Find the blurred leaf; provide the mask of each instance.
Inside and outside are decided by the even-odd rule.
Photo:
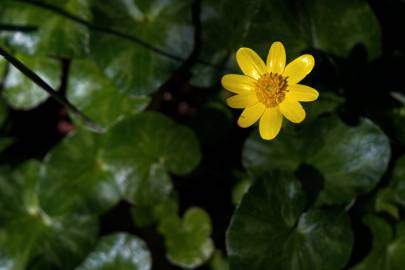
[[[237,184],[233,187],[232,194],[232,201],[235,205],[239,204],[241,200],[244,195],[248,190],[250,187],[252,183],[251,179],[243,179],[236,183]]]
[[[150,98],[146,96],[135,97],[121,93],[115,86],[102,72],[95,63],[90,60],[79,60],[72,63],[67,93],[68,99],[94,121],[105,126],[110,126],[123,116],[136,112],[142,111],[146,107],[150,100]]]
[[[7,0],[3,0],[0,6],[0,23],[7,25],[18,26],[21,30],[6,31],[0,35],[0,39],[12,48],[28,54],[34,54],[49,55],[68,58],[79,57],[86,55],[89,51],[89,47],[90,37],[88,28],[82,25],[55,13],[28,3],[22,3],[17,1]],[[66,1],[48,1],[48,4],[65,11],[84,20],[91,20],[91,14],[88,0],[70,0]]]
[[[405,251],[405,223],[401,222],[395,226],[395,230],[381,218],[373,216],[366,216],[363,221],[370,227],[373,237],[373,245],[371,251],[364,260],[351,269],[356,270],[401,270],[405,264],[405,259],[404,255]]]
[[[392,173],[388,187],[379,191],[376,198],[376,211],[384,211],[390,214],[395,218],[399,219],[399,211],[398,207],[405,209],[405,156],[401,156],[395,163],[395,166]]]
[[[144,241],[135,236],[123,233],[118,233],[116,234],[109,235],[100,239],[98,244],[95,249],[76,270],[150,270],[152,264],[151,259],[151,255]]]
[[[399,141],[400,144],[404,146],[405,144],[405,125],[402,124],[405,122],[405,106],[403,106],[395,109],[391,112],[392,116],[392,122],[394,129],[395,139]]]
[[[197,208],[189,208],[186,212],[181,220],[177,215],[173,215],[171,218],[167,218],[161,221],[159,225],[159,232],[161,232],[165,238],[165,244],[169,261],[176,265],[181,267],[194,269],[206,262],[211,256],[214,250],[214,245],[210,235],[212,230],[210,217],[203,209]]]
[[[265,57],[272,42],[279,40],[285,44],[287,51],[287,56],[291,59],[297,57],[304,49],[315,48],[342,57],[347,57],[355,45],[362,44],[367,49],[370,59],[376,58],[382,52],[380,43],[381,35],[379,24],[366,0],[319,0],[297,1],[273,0],[264,1],[260,0],[253,1],[249,0],[236,1],[228,0],[219,1],[208,0],[202,2],[203,42],[202,54],[201,58],[208,62],[221,65],[226,63],[227,56],[232,56],[236,49],[243,46],[256,49]],[[206,85],[218,79],[219,72],[211,67],[203,66],[196,66],[194,82],[200,85]]]
[[[217,250],[214,254],[210,262],[210,269],[213,270],[229,270],[229,264],[226,258],[224,258],[221,251]]]
[[[314,121],[300,127],[290,127],[283,130],[276,140],[268,142],[259,138],[257,131],[252,132],[243,149],[243,164],[250,172],[256,175],[274,169],[282,169],[294,171],[303,163],[312,166],[320,172],[324,179],[323,188],[318,198],[318,204],[348,203],[357,195],[370,191],[377,184],[387,167],[390,156],[390,145],[387,137],[378,127],[369,120],[361,119],[359,125],[354,127],[348,126],[336,117],[322,117],[318,121]]]
[[[46,19],[40,28],[38,50],[41,51],[47,52],[47,54],[65,58],[82,57],[89,53],[90,36],[88,27],[58,15],[50,14],[50,17]],[[92,19],[89,0],[69,0],[68,1],[64,1],[56,5],[54,1],[50,1],[51,4],[60,8],[84,20],[89,21]]]
[[[4,99],[0,97],[0,128],[1,128],[7,117],[8,113],[7,105],[6,104],[3,100]]]
[[[318,100],[315,101],[317,102],[309,102],[305,104],[306,116],[306,121],[308,121],[317,119],[320,115],[328,113],[332,113],[336,111],[339,106],[343,104],[345,100],[342,97],[338,96],[332,92],[326,91],[320,91],[321,95],[320,93]]]
[[[26,110],[34,108],[45,101],[49,96],[43,89],[38,86],[13,66],[10,66],[10,69],[4,82],[3,96],[9,105],[15,109]],[[27,56],[21,54],[17,54],[16,57],[23,63],[36,73],[56,90],[58,90],[60,80],[61,68],[61,63],[57,60],[48,58]]]
[[[121,196],[117,185],[114,180],[113,174],[107,170],[107,167],[100,158],[104,137],[100,135],[81,130],[67,137],[57,146],[48,153],[45,163],[46,172],[44,177],[41,182],[42,188],[41,198],[50,203],[44,206],[47,212],[54,214],[84,207],[88,208],[93,212],[99,213],[108,210],[118,202]],[[60,194],[55,197],[54,194]]]
[[[156,0],[136,0],[132,1],[118,0],[113,2],[109,1],[95,1],[94,18],[96,24],[114,29],[120,32],[140,39],[166,52],[185,58],[191,53],[193,37],[193,28],[191,24],[191,1],[171,0],[164,1]],[[173,72],[180,66],[181,62],[172,60],[138,44],[118,36],[92,32],[91,41],[91,53],[95,61],[101,66],[105,73],[123,93],[138,95],[143,95],[155,92],[165,81],[169,79]]]
[[[4,44],[13,49],[23,53],[32,55],[37,51],[39,38],[38,31],[38,23],[44,18],[41,14],[41,9],[19,2],[11,0],[2,0],[0,3],[0,24],[20,27],[20,30],[0,31],[0,44]]]
[[[45,212],[42,206],[48,205],[48,201],[40,200],[41,186],[38,182],[41,166],[39,162],[31,161],[12,171],[7,168],[1,168],[0,179],[0,265],[6,269],[14,270],[27,269],[31,260],[44,265],[51,265],[60,269],[72,269],[90,249],[96,237],[98,229],[97,220],[94,216],[76,212],[65,212],[53,217]],[[56,198],[61,194],[51,194]]]
[[[164,200],[170,193],[172,189],[172,185],[169,173],[179,175],[183,175],[188,173],[196,167],[200,160],[200,151],[198,142],[193,132],[189,129],[183,126],[177,124],[172,120],[163,115],[156,113],[149,112],[138,114],[127,118],[120,122],[110,129],[102,155],[102,159],[109,169],[114,173],[115,179],[126,198],[131,201],[140,206],[153,206]]]
[[[227,247],[231,270],[261,270],[266,269],[270,270],[299,269],[342,269],[350,258],[352,242],[352,234],[348,217],[345,213],[331,210],[327,211],[316,209],[310,209],[304,213],[305,201],[305,195],[300,184],[293,175],[288,173],[275,172],[271,174],[267,174],[256,180],[242,200],[234,215],[227,233]]]

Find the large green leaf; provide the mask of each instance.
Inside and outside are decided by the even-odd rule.
[[[68,86],[67,95],[68,99],[96,122],[108,127],[115,123],[121,117],[144,109],[151,99],[146,96],[135,97],[130,95],[123,94],[116,87],[91,60],[79,60],[72,63]]]
[[[46,100],[49,96],[46,92],[13,66],[11,66],[4,83],[3,95],[8,104],[12,107],[16,109],[28,110],[37,106]],[[58,60],[49,58],[28,56],[20,54],[15,56],[23,63],[39,75],[39,76],[56,90],[58,90],[61,71],[61,65]]]
[[[234,53],[237,48],[244,46],[251,47],[261,52],[265,58],[271,42],[279,40],[285,44],[289,58],[295,58],[303,49],[314,48],[342,57],[347,57],[355,45],[360,44],[364,45],[371,59],[380,55],[381,47],[380,42],[381,34],[378,22],[366,0],[319,0],[297,1],[273,0],[245,0],[239,1],[225,0],[221,1],[209,0],[203,2],[202,14],[203,26],[203,36],[202,59],[211,63],[221,64],[226,62],[226,58]],[[218,73],[214,68],[201,66],[195,72],[195,82],[201,84],[207,84],[207,78],[217,79],[213,74]]]
[[[159,230],[165,238],[165,243],[168,260],[176,265],[180,266],[184,268],[193,269],[208,261],[214,250],[213,242],[210,236],[212,230],[210,217],[203,209],[197,208],[190,208],[185,213],[182,219],[177,216],[177,212],[173,213],[162,213],[167,217],[160,219]]]
[[[390,147],[388,139],[382,131],[368,119],[361,119],[359,124],[354,127],[348,126],[336,117],[324,117],[300,127],[290,127],[283,130],[276,140],[268,142],[259,138],[256,131],[249,137],[243,149],[243,164],[251,173],[259,175],[263,172],[275,169],[283,169],[295,172],[301,164],[309,164],[320,172],[324,179],[323,188],[318,197],[318,203],[332,204],[337,203],[347,203],[356,196],[369,191],[377,184],[387,167],[390,156]]]
[[[161,1],[157,0],[132,0],[102,1],[95,1],[94,17],[95,23],[114,29],[120,32],[140,39],[166,52],[185,58],[190,54],[193,40],[193,29],[191,25],[191,2],[176,0]],[[136,43],[115,35],[108,35],[101,33],[93,32],[91,38],[91,54],[95,60],[103,69],[106,75],[113,80],[116,85],[122,92],[139,95],[148,94],[156,91],[171,75],[182,62],[173,60]]]
[[[170,193],[172,188],[169,172],[178,175],[183,175],[188,173],[196,167],[200,159],[200,151],[198,142],[193,132],[189,129],[183,126],[177,124],[169,118],[157,113],[148,112],[138,114],[127,118],[120,122],[110,129],[102,155],[102,160],[113,173],[117,182],[126,198],[131,201],[140,206],[152,206],[164,200]]]
[[[48,205],[52,201],[40,200],[41,186],[38,182],[41,166],[38,162],[31,161],[12,171],[7,168],[2,168],[0,175],[0,264],[4,270],[23,270],[33,263],[51,266],[58,269],[72,269],[90,249],[98,232],[97,220],[94,216],[78,212],[66,212],[53,216],[46,212],[43,207]],[[54,193],[52,197],[59,197],[61,193]]]
[[[101,154],[104,136],[80,130],[74,134],[70,135],[66,138],[48,154],[45,160],[45,177],[41,180],[42,189],[41,198],[50,203],[44,206],[48,212],[55,214],[73,209],[88,207],[93,212],[102,212],[110,208],[117,203],[121,196],[117,185],[111,172],[107,170],[107,167],[100,158]],[[59,194],[57,197],[53,194]]]
[[[150,270],[152,264],[151,259],[151,255],[146,245],[142,240],[135,236],[123,233],[114,234],[106,236],[100,239],[95,249],[76,270]]]
[[[305,195],[298,180],[290,173],[275,172],[271,174],[264,175],[256,181],[242,200],[234,215],[227,233],[227,246],[231,270],[250,270],[325,269],[331,270],[336,269],[342,269],[347,262],[351,254],[352,236],[349,219],[345,212],[340,212],[332,210],[327,211],[316,209],[310,209],[304,212],[306,202]]]
[[[373,237],[373,245],[371,251],[364,260],[351,269],[356,270],[403,270],[405,263],[405,259],[404,255],[405,251],[405,223],[402,222],[397,224],[394,228],[383,219],[375,216],[366,216],[363,221],[370,227]]]

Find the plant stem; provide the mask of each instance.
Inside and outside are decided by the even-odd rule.
[[[105,128],[103,128],[96,123],[92,121],[89,117],[84,114],[71,103],[65,97],[61,95],[56,91],[47,83],[42,79],[34,72],[17,59],[2,48],[0,46],[0,55],[2,56],[17,69],[30,79],[32,81],[44,90],[53,98],[58,102],[65,107],[77,117],[83,121],[85,125],[91,129],[96,132],[103,132]]]

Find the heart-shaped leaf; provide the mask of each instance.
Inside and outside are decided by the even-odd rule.
[[[144,241],[135,236],[123,233],[114,234],[106,236],[100,239],[95,249],[76,270],[150,270],[152,264],[151,259],[151,255]]]
[[[350,257],[352,241],[352,234],[348,217],[345,212],[327,211],[316,209],[310,209],[304,212],[306,202],[305,195],[298,180],[290,173],[275,172],[258,178],[242,200],[234,215],[227,233],[227,247],[231,270],[261,270],[266,269],[270,270],[305,269],[342,269]]]
[[[255,130],[247,141],[243,149],[243,164],[250,172],[256,175],[274,169],[282,169],[294,171],[302,164],[309,164],[319,171],[324,179],[323,187],[318,198],[318,203],[332,204],[337,203],[347,203],[356,196],[372,189],[377,184],[387,167],[390,155],[390,147],[388,139],[382,131],[368,119],[362,119],[356,127],[349,127],[336,117],[323,117],[299,128],[287,128],[283,130],[276,140],[268,142],[259,138]]]
[[[162,219],[159,225],[159,230],[165,238],[165,243],[167,254],[167,258],[174,264],[186,268],[195,268],[206,262],[211,256],[214,250],[213,242],[210,236],[212,230],[210,217],[205,211],[199,208],[190,208],[185,213],[181,220],[177,215],[177,213],[164,219]]]

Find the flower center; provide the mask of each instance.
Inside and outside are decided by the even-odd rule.
[[[275,107],[285,99],[286,92],[288,92],[287,87],[287,80],[282,75],[275,73],[266,73],[259,78],[256,84],[256,93],[258,100],[262,103],[267,107]]]

